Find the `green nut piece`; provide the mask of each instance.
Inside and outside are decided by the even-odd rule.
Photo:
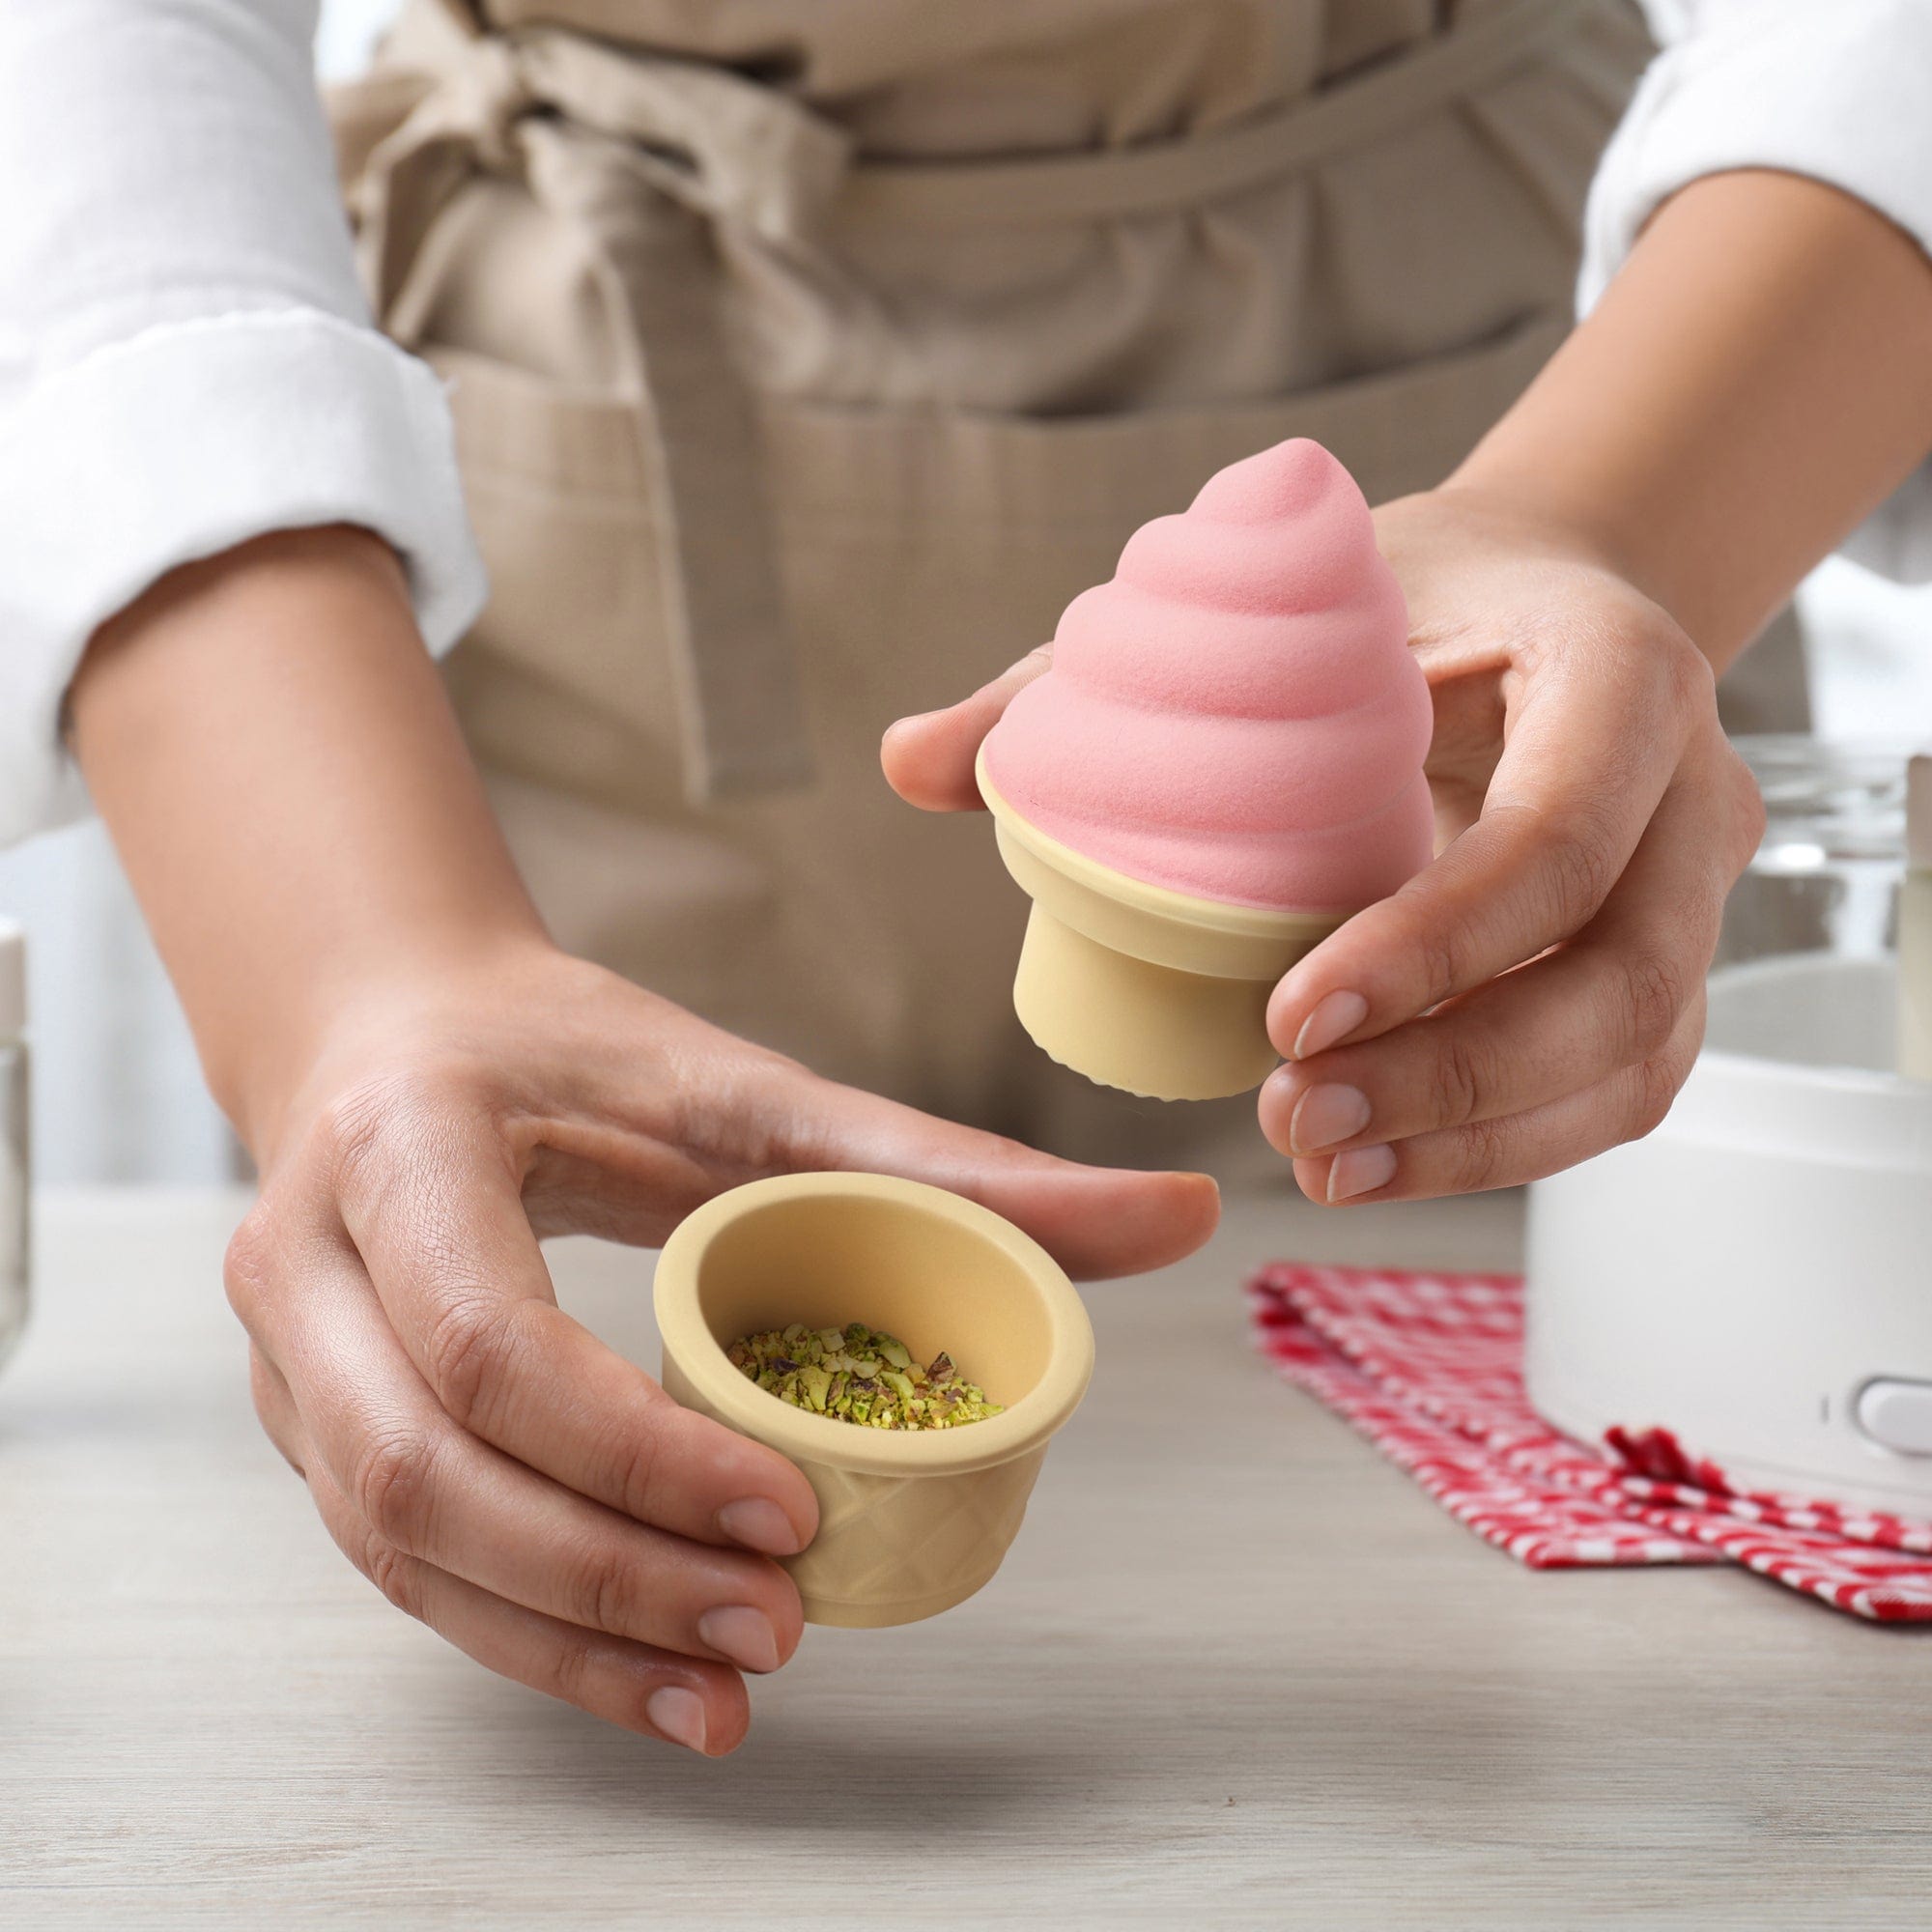
[[[957,1427],[999,1414],[1003,1406],[989,1402],[981,1388],[961,1378],[949,1353],[942,1351],[923,1367],[898,1339],[858,1323],[816,1329],[797,1324],[744,1337],[726,1350],[729,1361],[759,1387],[793,1406],[857,1426],[879,1429],[926,1430]]]

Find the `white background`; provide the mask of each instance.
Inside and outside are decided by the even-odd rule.
[[[20,919],[29,930],[36,1058],[35,1120],[38,1172],[43,1180],[205,1180],[235,1173],[238,1160],[225,1127],[202,1089],[188,1036],[106,841],[96,826],[56,833],[0,858],[0,912]],[[1819,730],[1828,736],[1932,736],[1932,589],[1905,590],[1836,561],[1818,573],[1800,601],[1811,639],[1812,688]],[[325,74],[336,77],[358,69],[396,0],[325,0],[317,59]]]

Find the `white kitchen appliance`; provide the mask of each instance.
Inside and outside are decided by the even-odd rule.
[[[1530,1189],[1526,1384],[1540,1413],[1574,1437],[1600,1444],[1609,1430],[1667,1432],[1690,1460],[1713,1462],[1734,1489],[1771,1491],[1932,1520],[1932,1084],[1895,1073],[1897,964],[1877,947],[1887,922],[1861,914],[1859,950],[1835,950],[1825,921],[1813,921],[1822,947],[1722,966],[1711,976],[1707,1045],[1669,1116],[1658,1131]],[[1782,866],[1815,881],[1816,867],[1793,860],[1774,804],[1772,837],[1748,885],[1762,895]],[[1903,858],[1898,826],[1885,906]],[[1804,837],[1824,854],[1814,823]],[[1873,854],[1858,855],[1868,881]]]

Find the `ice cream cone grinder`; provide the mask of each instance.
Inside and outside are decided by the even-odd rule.
[[[979,750],[978,786],[996,822],[1002,859],[1034,904],[1013,988],[1015,1012],[1037,1046],[1067,1067],[1104,1085],[1158,1100],[1210,1100],[1256,1089],[1277,1063],[1264,1023],[1274,983],[1348,916],[1395,891],[1429,860],[1433,818],[1424,769],[1434,717],[1427,682],[1409,646],[1407,611],[1361,492],[1335,457],[1306,439],[1291,439],[1215,472],[1184,510],[1145,523],[1124,544],[1114,577],[1075,596],[1056,626],[1051,665],[1012,695]]]
[[[1714,1463],[1733,1489],[1776,1492],[1932,1519],[1932,1084],[1901,1078],[1892,1069],[1896,969],[1889,960],[1812,952],[1724,967],[1711,977],[1707,1044],[1668,1118],[1655,1133],[1531,1188],[1528,1256],[1528,1393],[1542,1414],[1574,1437],[1600,1444],[1609,1429],[1667,1431],[1690,1458]]]
[[[664,1350],[663,1384],[677,1401],[778,1450],[801,1467],[820,1502],[819,1533],[805,1553],[787,1561],[810,1623],[879,1627],[927,1618],[966,1599],[991,1579],[1018,1530],[1050,1439],[1081,1401],[1092,1374],[1094,1343],[1083,1305],[1062,1270],[1033,1240],[990,1210],[938,1188],[880,1175],[812,1174],[758,1180],[717,1197],[678,1225],[658,1264],[653,1300]],[[724,1352],[740,1336],[800,1322],[816,1329],[854,1321],[893,1333],[923,1361],[945,1350],[1005,1412],[951,1429],[930,1432],[866,1429],[790,1406],[746,1378]]]

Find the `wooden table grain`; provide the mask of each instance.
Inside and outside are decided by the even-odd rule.
[[[1279,1198],[1237,1203],[1211,1252],[1163,1276],[1092,1291],[1101,1361],[1091,1400],[1054,1451],[1016,1550],[981,1597],[933,1623],[884,1633],[812,1632],[792,1666],[756,1690],[753,1738],[733,1759],[708,1764],[611,1730],[484,1673],[387,1607],[337,1556],[249,1415],[241,1339],[216,1282],[234,1197],[94,1193],[45,1203],[36,1328],[0,1385],[0,1926],[67,1928],[1065,1926],[1404,1928],[1924,1925],[1932,1917],[1932,1646],[1914,1634],[1861,1627],[1735,1571],[1527,1574],[1478,1543],[1246,1350],[1236,1282],[1265,1253],[1509,1265],[1519,1237],[1513,1202],[1322,1216]],[[570,1242],[554,1252],[563,1300],[620,1346],[649,1359],[648,1257]]]

